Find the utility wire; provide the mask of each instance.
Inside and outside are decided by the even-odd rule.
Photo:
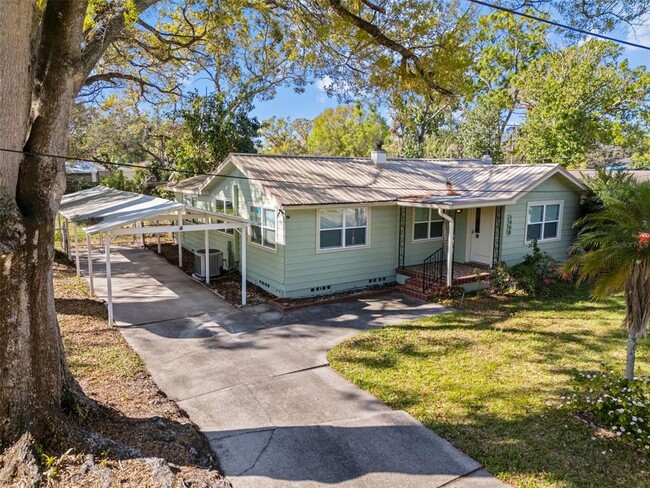
[[[650,46],[640,44],[607,36],[602,34],[596,33],[564,24],[523,12],[479,0],[468,0],[469,2],[516,15],[541,22],[558,27],[576,32],[593,37],[599,38],[634,47],[647,50],[650,50]]]
[[[330,189],[346,188],[353,189],[386,190],[396,190],[423,191],[426,189],[413,187],[396,187],[357,185],[346,185],[342,184],[338,185],[320,184],[309,181],[295,181],[284,179],[259,178],[226,174],[214,173],[210,172],[197,174],[193,172],[185,170],[179,170],[157,165],[141,165],[130,163],[118,163],[97,159],[92,159],[35,152],[24,151],[0,147],[0,152],[5,152],[36,157],[46,157],[83,162],[97,163],[107,166],[127,167],[141,169],[158,169],[164,171],[169,171],[192,176],[204,176],[228,178],[232,179],[247,180],[270,183],[279,183],[299,185],[305,186],[306,185],[319,188]],[[501,193],[508,192],[511,190],[499,190],[473,189],[458,187],[454,187],[453,191],[477,192],[490,193]],[[531,190],[530,193],[556,193],[556,191],[550,190]],[[446,190],[439,190],[446,195]],[[435,191],[430,195],[435,197]],[[442,170],[446,173],[444,166]]]

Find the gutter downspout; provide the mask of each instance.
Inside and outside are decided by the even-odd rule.
[[[455,230],[454,227],[454,219],[446,214],[442,208],[438,207],[438,213],[442,218],[448,222],[449,226],[448,239],[447,262],[447,273],[446,286],[452,286],[453,278],[453,257],[454,235]]]

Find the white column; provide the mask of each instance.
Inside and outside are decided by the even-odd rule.
[[[158,233],[156,234],[157,240],[157,251],[159,255],[161,252],[161,237],[160,233]],[[159,221],[156,221],[156,226],[160,225],[159,224]]]
[[[112,277],[111,273],[110,250],[110,232],[107,231],[105,237],[105,259],[106,269],[107,291],[108,320],[109,326],[113,326],[113,311],[112,288]]]
[[[182,232],[180,231],[178,232],[177,232],[178,254],[178,265],[181,269],[183,264],[182,253]],[[183,217],[181,212],[179,209],[178,214],[178,223],[179,227],[182,227],[183,223]]]
[[[86,234],[87,259],[88,261],[88,272],[90,288],[90,293],[91,297],[95,295],[94,290],[93,268],[92,255],[92,249],[91,236],[88,234]]]
[[[209,231],[205,229],[204,234],[205,256],[205,275],[206,273],[205,280],[208,285],[210,281],[210,273],[209,250]]]
[[[446,286],[452,286],[453,280],[453,257],[454,235],[455,230],[454,227],[454,222],[453,218],[449,216],[440,208],[438,208],[438,212],[441,217],[448,222],[449,226],[448,233],[447,265],[447,275]]]
[[[141,234],[141,244],[143,248],[147,246],[146,245],[145,234],[143,234],[145,233]],[[143,221],[140,222],[140,227],[144,228],[145,226],[145,222]]]
[[[74,238],[74,247],[75,257],[76,267],[76,271],[78,278],[81,274],[80,269],[80,260],[78,242],[78,229],[76,224],[73,224]]]
[[[246,255],[247,227],[241,227],[241,270],[242,282],[241,286],[242,298],[242,305],[246,305],[246,297],[247,293],[246,288],[247,281],[246,264]]]

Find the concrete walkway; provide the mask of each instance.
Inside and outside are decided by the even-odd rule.
[[[326,353],[332,346],[361,330],[443,312],[442,306],[421,302],[396,293],[373,298],[307,308],[282,314],[265,305],[242,308],[233,307],[148,250],[123,248],[112,253],[115,318],[125,338],[141,357],[158,386],[185,410],[208,438],[221,463],[223,469],[235,487],[314,487],[329,486],[352,487],[494,487],[503,485],[480,466],[404,412],[392,410],[371,395],[355,387],[328,367]],[[106,296],[102,263],[94,286],[99,297]]]

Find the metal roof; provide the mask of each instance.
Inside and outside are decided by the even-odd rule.
[[[59,210],[59,213],[79,226],[88,234],[101,233],[133,223],[160,215],[166,215],[186,208],[183,204],[163,199],[130,192],[116,190],[101,186],[91,188],[63,196]]]
[[[209,175],[198,175],[175,182],[171,182],[166,185],[165,189],[172,191],[185,192],[194,192],[200,188],[207,180],[212,177]]]
[[[633,176],[636,181],[640,183],[650,181],[650,170],[611,170],[615,173],[621,171]],[[574,175],[582,179],[593,178],[597,176],[597,171],[592,169],[588,170],[570,170],[569,172]]]
[[[206,192],[226,176],[232,164],[240,169],[247,177],[259,183],[281,206],[293,206],[364,203],[400,201],[453,206],[487,203],[495,204],[512,201],[552,176],[558,174],[576,190],[586,190],[585,185],[558,165],[493,165],[480,160],[388,159],[386,163],[377,165],[369,158],[349,158],[318,156],[285,156],[250,154],[231,154],[216,171],[220,175],[207,178],[197,192]]]

